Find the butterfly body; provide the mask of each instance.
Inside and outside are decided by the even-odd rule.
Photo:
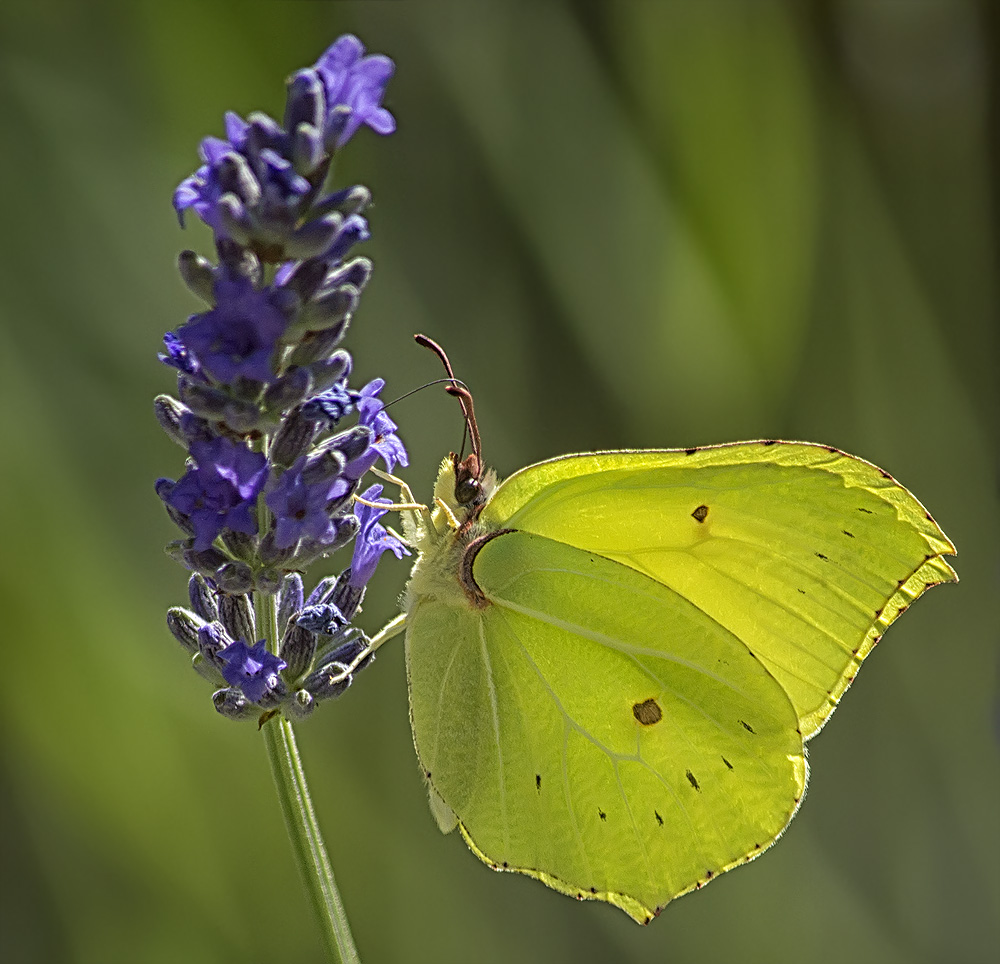
[[[807,779],[805,741],[820,729],[886,626],[928,586],[956,578],[942,556],[955,550],[918,501],[880,469],[833,449],[804,443],[754,442],[700,449],[594,453],[551,460],[522,470],[500,484],[485,477],[478,497],[463,505],[454,495],[456,463],[445,459],[435,490],[437,507],[410,522],[407,534],[419,553],[405,597],[407,666],[414,740],[440,824],[447,830],[451,813],[473,851],[492,867],[530,874],[565,894],[608,901],[647,923],[669,900],[756,856],[779,836],[799,806]]]

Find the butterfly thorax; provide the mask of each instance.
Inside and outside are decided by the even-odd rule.
[[[456,461],[450,457],[443,460],[435,486],[435,505],[431,512],[404,518],[405,535],[419,553],[404,595],[404,608],[409,613],[421,598],[431,598],[465,607],[471,604],[481,609],[485,601],[472,579],[471,564],[476,547],[494,535],[479,520],[480,511],[496,487],[495,473],[485,473],[481,483],[484,497],[473,505],[461,505],[456,498]]]

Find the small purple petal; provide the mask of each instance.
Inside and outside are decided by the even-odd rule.
[[[276,687],[279,682],[278,673],[287,666],[285,661],[268,651],[263,640],[258,641],[253,647],[249,647],[243,640],[239,640],[224,648],[218,655],[225,664],[222,670],[223,677],[230,686],[239,688],[251,702],[257,702],[268,692]]]
[[[384,551],[392,551],[397,559],[410,553],[400,540],[390,534],[377,520],[387,512],[387,508],[377,508],[358,502],[357,514],[360,524],[360,528],[356,538],[351,567],[350,585],[358,588],[367,584],[374,572]],[[370,503],[378,500],[382,490],[382,485],[375,484],[365,491],[361,497]],[[385,501],[384,506],[390,506],[391,502]]]

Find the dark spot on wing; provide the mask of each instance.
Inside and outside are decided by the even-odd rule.
[[[729,770],[733,770],[733,765],[724,757],[721,758],[723,762]]]
[[[858,507],[858,511],[868,514],[873,514],[872,510],[862,507]]]
[[[909,608],[907,605],[904,605],[900,606],[897,612],[897,616],[902,614],[904,612]]]
[[[686,770],[686,776],[689,782],[696,791],[700,791],[700,787],[698,781],[690,770]]]
[[[710,879],[713,877],[714,873],[711,869],[707,869],[706,872],[706,880]]]
[[[820,552],[816,552],[815,555],[819,558],[825,561],[828,561],[828,557]]]
[[[602,810],[599,808],[598,810],[599,816],[602,821],[606,821],[606,813]]]
[[[508,862],[506,861],[504,861],[502,865],[504,869],[507,869],[509,866]]]
[[[800,588],[797,591],[801,594],[806,594],[806,591]]]
[[[659,825],[662,826],[663,824],[663,818],[658,812],[654,810],[654,815]]]
[[[689,449],[685,449],[685,454],[690,456],[691,455],[695,453],[699,449],[695,448],[687,448]]]
[[[426,779],[430,780],[432,775],[430,770],[429,772],[429,770],[425,772],[425,775]]]
[[[645,726],[653,725],[661,720],[663,715],[660,706],[654,698],[650,698],[640,703],[635,703],[632,708],[633,715],[638,722]]]
[[[699,505],[691,514],[694,519],[700,523],[704,521],[708,514],[710,508],[706,505]]]
[[[750,733],[755,734],[755,731],[751,725],[741,719],[739,721],[742,726]]]
[[[596,894],[598,892],[597,891],[596,887],[591,886],[590,891],[592,894]]]
[[[851,538],[855,538],[854,534],[851,532],[845,529],[846,530],[842,530],[843,534]]]
[[[761,443],[764,446],[772,446],[776,444],[776,440],[766,440]]]
[[[535,778],[536,786],[536,790],[540,791],[541,783],[541,775],[537,773]]]

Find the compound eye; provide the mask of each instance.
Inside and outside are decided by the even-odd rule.
[[[481,492],[481,484],[478,478],[472,476],[457,480],[455,487],[455,498],[457,503],[461,505],[469,505],[475,502]]]

